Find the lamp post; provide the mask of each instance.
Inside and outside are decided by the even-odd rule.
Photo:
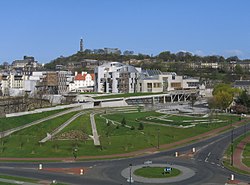
[[[159,139],[160,135],[160,129],[158,127],[157,132],[157,149],[161,148],[160,147],[160,143]]]
[[[74,148],[73,151],[73,155],[76,160],[77,157],[77,153],[78,149],[76,148]]]
[[[234,128],[232,128],[231,135],[231,166],[233,166],[233,151],[234,153],[233,149],[234,151],[233,146],[233,144],[234,140],[233,142],[234,138],[233,139],[234,132]]]
[[[131,185],[132,181],[132,164],[129,164],[129,184]]]

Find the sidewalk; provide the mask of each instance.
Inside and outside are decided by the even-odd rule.
[[[164,149],[164,150],[183,145],[192,141],[195,141],[204,139],[210,137],[215,136],[219,134],[223,131],[230,128],[231,126],[232,125],[226,125],[228,126],[221,127],[202,134],[192,137],[179,141],[173,143],[160,145],[160,150]],[[88,159],[86,160],[95,159],[103,159],[128,157],[132,157],[140,155],[142,155],[150,153],[156,152],[159,150],[155,147],[151,147],[153,148],[149,148],[141,150],[131,152],[127,153],[115,154],[106,155],[98,156],[80,156],[76,159]],[[57,157],[51,158],[7,158],[9,157],[3,158],[4,157],[0,158],[0,161],[74,161],[75,159],[71,157],[67,157],[55,158]],[[243,120],[233,124],[232,126],[236,126],[240,125],[241,123],[245,121],[246,120]]]
[[[237,145],[235,152],[234,150],[234,152],[233,156],[234,166],[239,169],[245,171],[250,172],[250,167],[247,166],[242,162],[243,154],[244,149],[247,143],[250,143],[250,136],[249,136],[245,138]]]

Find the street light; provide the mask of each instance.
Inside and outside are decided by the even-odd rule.
[[[233,166],[233,144],[234,140],[233,142],[234,138],[233,139],[234,132],[234,128],[232,128],[231,135],[231,166]]]
[[[129,173],[130,171],[129,176],[129,184],[131,185],[132,181],[132,164],[129,164]]]
[[[73,150],[73,155],[75,159],[77,158],[77,154],[78,150],[79,149],[75,148]]]
[[[158,127],[157,132],[157,149],[161,148],[160,147],[160,143],[159,139],[160,133],[160,129]]]

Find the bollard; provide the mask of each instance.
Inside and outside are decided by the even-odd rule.
[[[192,149],[193,154],[194,152],[195,154],[195,150],[196,151],[194,147]]]
[[[83,175],[84,174],[84,170],[82,169],[80,169],[80,175]]]
[[[42,164],[39,164],[39,170],[42,170]]]
[[[175,157],[178,157],[178,152],[175,152]]]
[[[231,179],[229,180],[234,181],[234,174],[231,174]]]
[[[57,184],[57,182],[58,181],[54,180],[53,179],[52,184]]]

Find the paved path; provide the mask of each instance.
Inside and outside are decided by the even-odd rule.
[[[19,184],[24,185],[41,185],[37,183],[24,182],[22,181],[13,180],[0,178],[0,182],[2,182],[12,184],[17,184],[21,185]]]
[[[39,124],[45,121],[50,120],[55,118],[69,113],[72,112],[81,110],[81,107],[77,107],[79,108],[75,108],[71,109],[61,112],[58,113],[39,120],[37,120],[27,124],[14,128],[4,131],[0,133],[0,138],[2,138],[8,136],[13,133],[29,127]]]
[[[47,133],[47,137],[43,138],[40,142],[39,140],[40,143],[44,143],[48,141],[49,140],[51,140],[53,136],[54,136],[64,129],[66,127],[77,118],[82,115],[86,113],[87,112],[81,112],[79,113],[78,113],[65,122],[54,130],[53,132],[49,134],[50,133]]]
[[[140,165],[132,166],[131,171],[132,180],[139,182],[146,183],[171,183],[175,182],[182,181],[191,177],[195,175],[195,173],[192,169],[182,166],[178,165],[160,164],[151,164],[149,165]],[[154,167],[170,167],[175,168],[181,171],[181,174],[177,176],[173,177],[165,178],[147,178],[139,176],[136,176],[134,173],[135,170],[145,167],[145,166]],[[121,175],[127,179],[131,178],[130,177],[130,168],[125,168],[121,173]]]
[[[250,136],[249,136],[245,138],[237,145],[235,152],[234,150],[233,158],[234,162],[234,166],[241,170],[245,171],[250,172],[250,167],[247,166],[242,162],[243,154],[244,149],[247,143],[250,143]]]
[[[95,121],[94,116],[93,112],[92,114],[91,112],[90,117],[91,125],[93,137],[94,143],[95,146],[99,146],[100,144],[99,136],[98,135]]]

